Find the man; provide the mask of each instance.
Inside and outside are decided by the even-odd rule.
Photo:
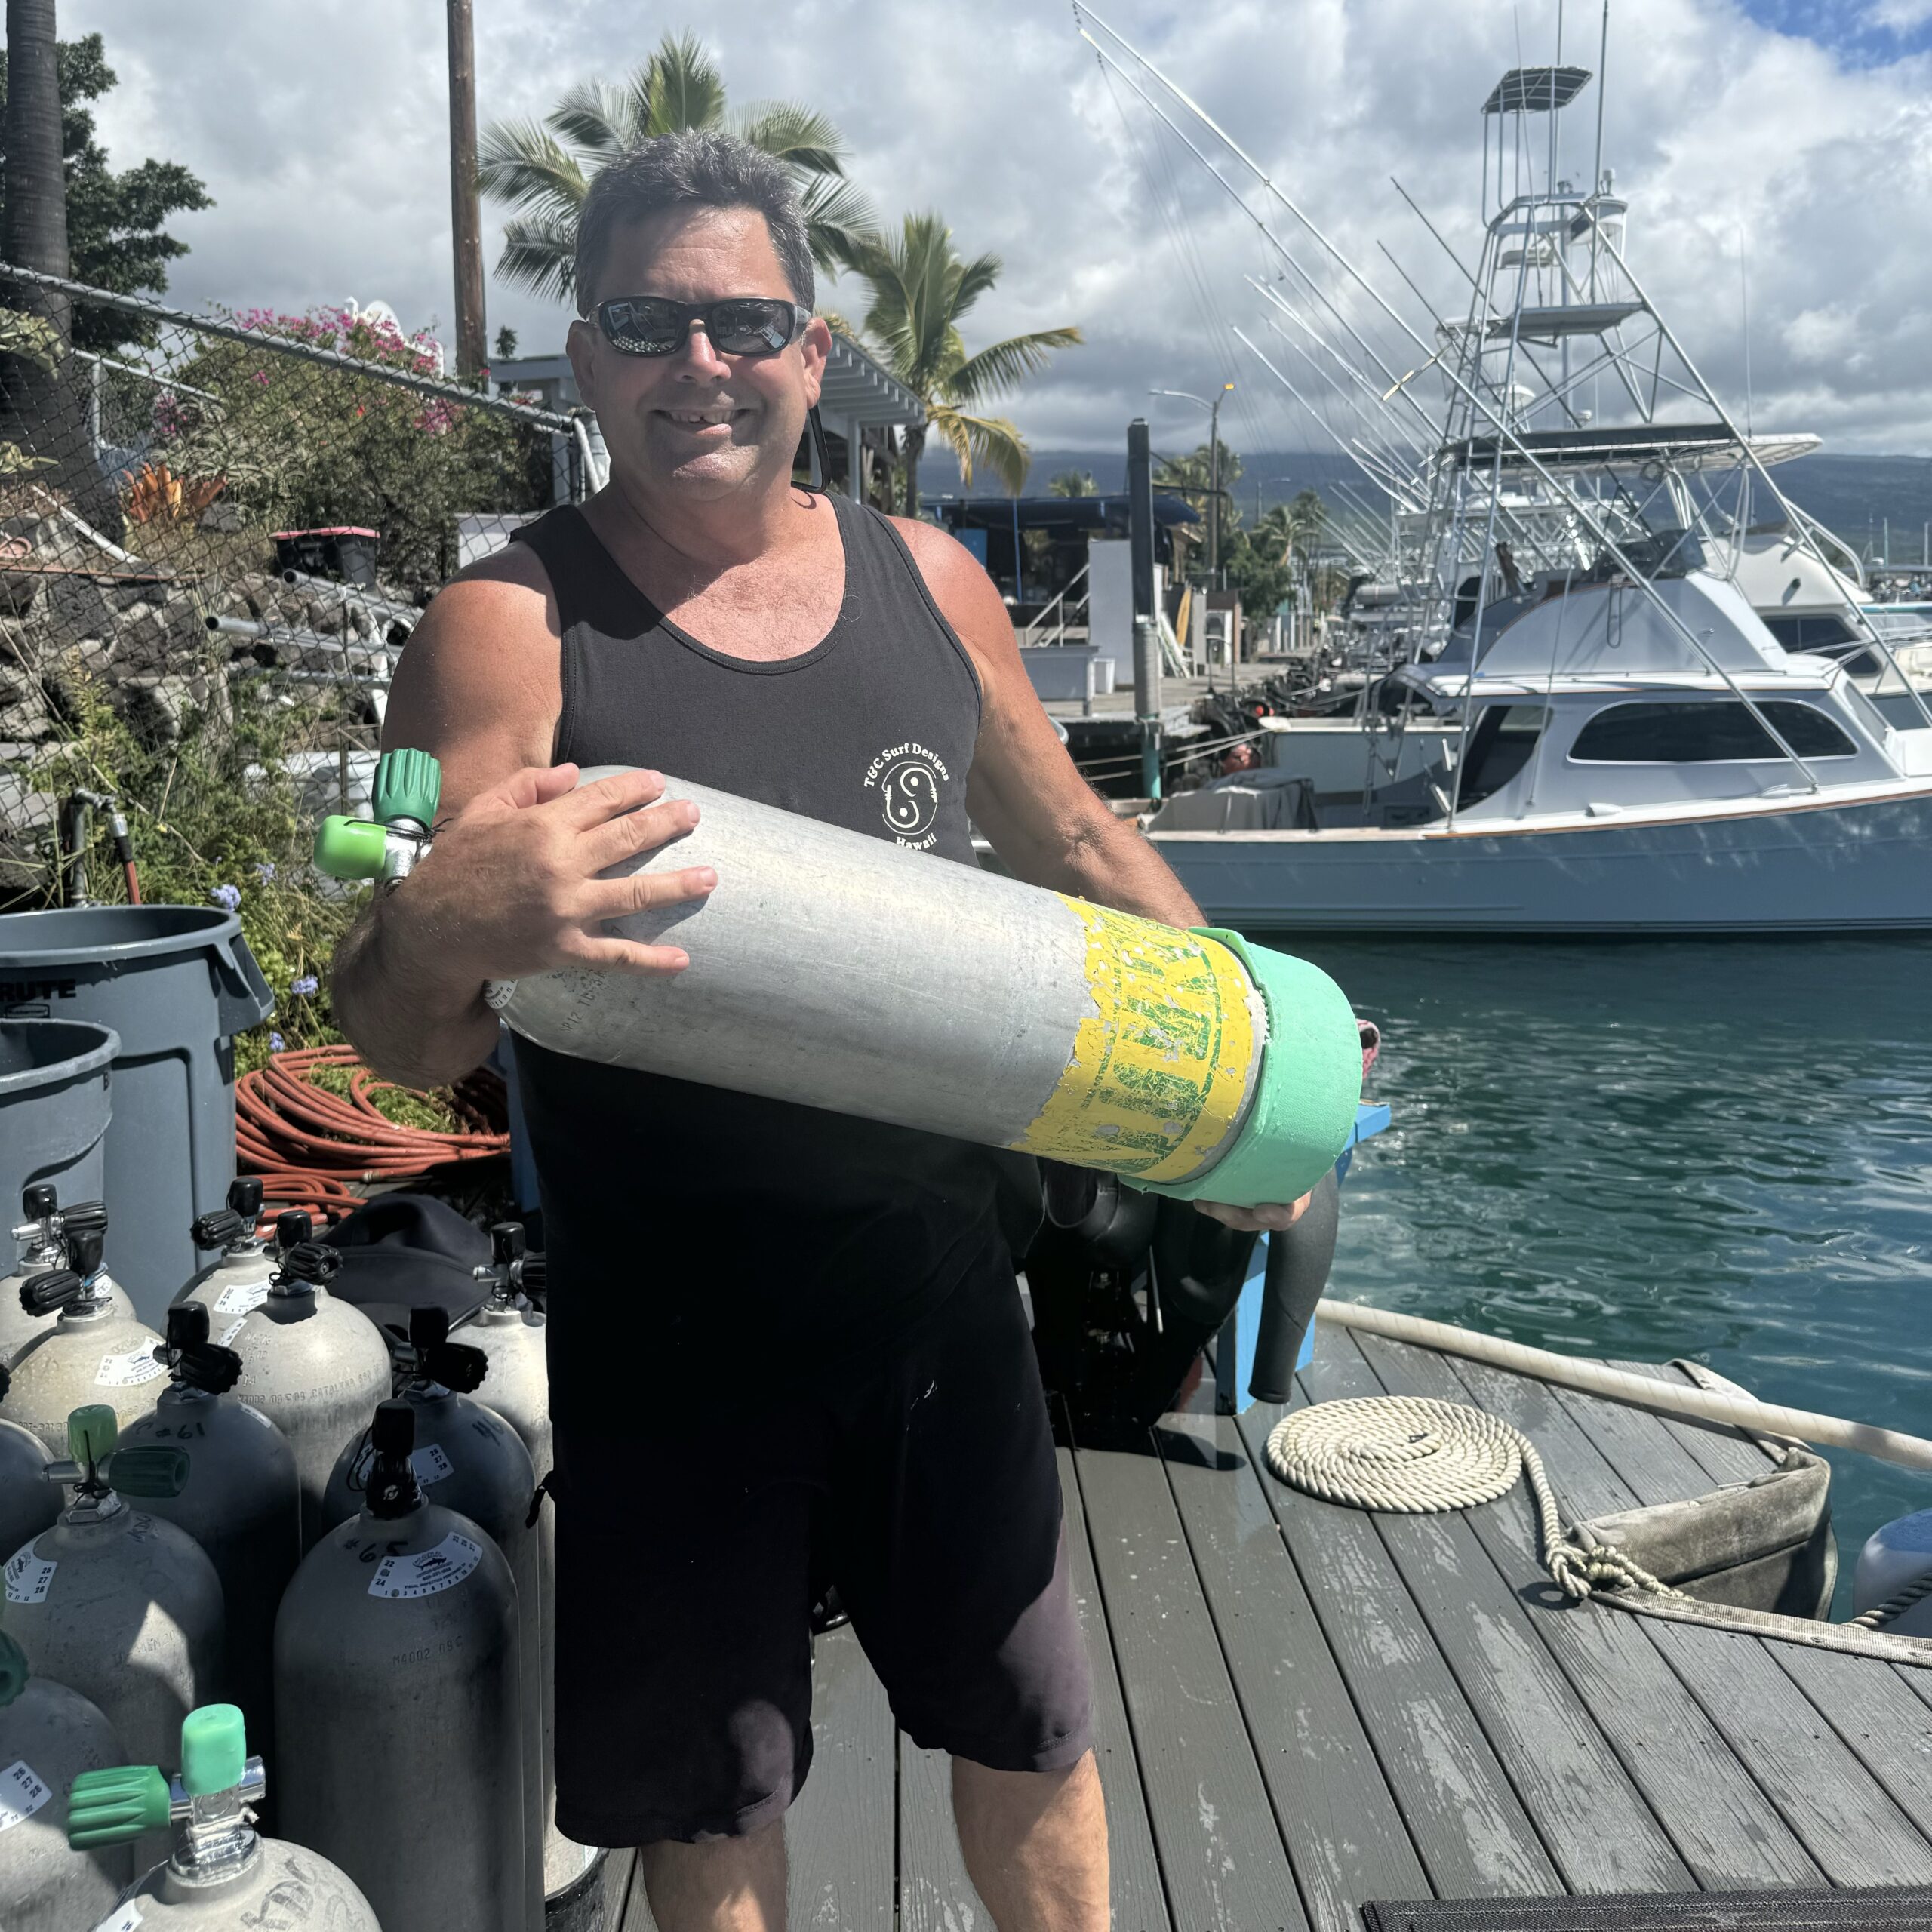
[[[1087,1664],[1068,1586],[1053,1446],[1009,1257],[1038,1213],[1031,1164],[943,1139],[566,1057],[518,1041],[519,1078],[543,1192],[551,1275],[550,1376],[557,1445],[557,1819],[580,1841],[636,1845],[662,1932],[783,1926],[786,1872],[781,1820],[811,1761],[809,1605],[833,1581],[908,1734],[952,1755],[955,1810],[968,1870],[1001,1932],[1100,1932],[1109,1923],[1105,1817],[1088,1731]],[[613,936],[605,922],[645,906],[700,898],[718,882],[703,867],[600,878],[616,861],[675,841],[697,819],[648,769],[576,789],[580,765],[645,765],[971,863],[968,814],[1020,877],[1186,926],[1201,917],[1158,857],[1079,780],[1029,688],[1000,596],[969,553],[933,528],[793,485],[792,463],[829,351],[798,202],[780,166],[728,137],[683,134],[653,140],[599,174],[582,211],[569,354],[611,452],[611,483],[585,506],[554,510],[441,593],[403,657],[386,737],[441,758],[447,820],[431,855],[344,940],[334,968],[335,1012],[373,1066],[412,1084],[447,1082],[481,1061],[497,1038],[482,983],[577,964],[614,972],[675,973],[686,955]],[[881,752],[911,743],[919,769],[868,783]],[[1245,1225],[1287,1225],[1286,1208],[1217,1211]]]

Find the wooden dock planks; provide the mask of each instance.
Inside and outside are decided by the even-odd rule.
[[[1258,1408],[1241,1420],[1180,1416],[1125,1446],[1066,1445],[1061,1453],[1075,1587],[1095,1668],[1097,1751],[1110,1809],[1114,1932],[1352,1932],[1367,1899],[1932,1882],[1932,1672],[1587,1605],[1560,1608],[1542,1574],[1534,1516],[1521,1488],[1482,1509],[1430,1517],[1371,1515],[1302,1497],[1266,1473],[1260,1447],[1278,1411]],[[789,1824],[793,1926],[991,1932],[952,1832],[946,1761],[900,1737],[850,1630],[818,1644],[814,1775]],[[1310,1398],[1390,1392],[1473,1401],[1528,1431],[1571,1516],[1687,1496],[1763,1471],[1772,1457],[1743,1436],[1551,1389],[1458,1359],[1324,1327],[1306,1386]],[[644,1890],[623,1854],[611,1931],[648,1932]]]

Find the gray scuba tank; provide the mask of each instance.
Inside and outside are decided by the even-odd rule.
[[[58,1519],[60,1496],[45,1479],[47,1449],[38,1435],[12,1421],[0,1420],[0,1558],[8,1555]],[[4,1404],[11,1382],[10,1371],[0,1365],[0,1404]]]
[[[263,1758],[273,1764],[272,1633],[279,1601],[301,1555],[298,1482],[294,1453],[275,1424],[231,1393],[243,1369],[238,1352],[208,1343],[208,1309],[201,1303],[178,1303],[169,1309],[163,1355],[171,1376],[154,1410],[121,1432],[118,1453],[142,1444],[182,1451],[189,1461],[186,1481],[178,1495],[150,1499],[149,1509],[191,1536],[208,1557],[223,1586],[227,1638],[223,1682],[227,1694],[256,1716],[254,1736]]]
[[[281,1251],[309,1238],[313,1226],[308,1215],[294,1210],[278,1217],[275,1235],[266,1240],[257,1234],[264,1190],[259,1177],[239,1177],[229,1185],[226,1207],[198,1216],[191,1224],[190,1235],[198,1250],[216,1251],[217,1260],[197,1273],[174,1297],[174,1305],[196,1303],[209,1309],[211,1337],[223,1346],[244,1318],[265,1301]]]
[[[177,1449],[151,1446],[117,1452],[113,1412],[103,1404],[77,1409],[69,1423],[69,1460],[48,1465],[46,1480],[72,1487],[72,1499],[55,1524],[14,1552],[4,1569],[8,1629],[35,1671],[65,1684],[98,1706],[131,1755],[165,1756],[183,1717],[214,1694],[222,1665],[225,1632],[221,1586],[208,1558],[185,1532],[130,1503],[177,1492],[186,1480],[188,1458]]]
[[[173,1848],[168,1859],[122,1896],[120,1910],[100,1922],[98,1932],[244,1932],[244,1928],[314,1927],[320,1932],[380,1932],[377,1919],[362,1892],[345,1873],[306,1847],[262,1836],[253,1829],[252,1808],[260,1805],[268,1783],[260,1758],[249,1756],[242,1712],[233,1705],[209,1705],[192,1712],[180,1728],[179,1774],[170,1780],[154,1765],[129,1766],[89,1772],[75,1784],[66,1835],[76,1850],[119,1845],[158,1829],[173,1828]]]
[[[417,1481],[436,1503],[480,1525],[504,1555],[515,1581],[521,1616],[521,1706],[525,1714],[526,1826],[533,1924],[541,1916],[543,1857],[543,1740],[540,1557],[533,1517],[536,1477],[530,1454],[515,1430],[471,1392],[487,1387],[488,1358],[478,1347],[450,1342],[448,1314],[438,1306],[411,1309],[408,1339],[392,1331],[392,1352],[399,1379],[398,1395],[414,1414],[411,1466]],[[344,1447],[329,1484],[326,1501],[331,1522],[340,1522],[358,1512],[371,1479],[374,1451],[366,1429]]]
[[[491,1284],[491,1297],[460,1332],[486,1355],[490,1365],[484,1389],[490,1407],[515,1429],[530,1454],[540,1486],[552,1469],[552,1433],[549,1409],[545,1316],[541,1306],[548,1281],[545,1256],[527,1251],[522,1225],[508,1221],[491,1228],[493,1260],[473,1271],[478,1281]],[[555,1545],[553,1511],[539,1504],[537,1530],[539,1581],[536,1616],[542,1695],[545,1890],[552,1898],[580,1882],[598,1854],[561,1835],[555,1825],[554,1734]],[[524,1626],[527,1638],[533,1620],[527,1610]]]
[[[1,1415],[32,1430],[57,1457],[65,1442],[67,1418],[75,1408],[100,1403],[113,1409],[118,1426],[134,1420],[151,1407],[166,1369],[155,1355],[162,1337],[137,1320],[115,1311],[112,1289],[101,1265],[103,1232],[91,1229],[66,1236],[69,1266],[36,1274],[23,1284],[18,1297],[24,1309],[38,1317],[58,1311],[58,1318],[26,1344],[12,1365],[12,1380]]]
[[[108,1845],[76,1857],[69,1849],[63,1829],[65,1795],[76,1777],[119,1762],[123,1753],[112,1726],[95,1704],[56,1681],[32,1673],[20,1646],[0,1631],[0,1925],[8,1932],[67,1932],[94,1922],[115,1900],[134,1874],[132,1850]]]
[[[366,1425],[370,1412],[391,1390],[391,1367],[383,1334],[358,1309],[330,1296],[326,1284],[341,1265],[339,1252],[299,1236],[278,1254],[266,1297],[234,1328],[223,1330],[225,1343],[242,1357],[242,1369],[232,1393],[279,1427],[294,1455],[301,1494],[301,1534],[306,1550],[340,1518],[329,1516],[324,1498],[343,1444]],[[278,1240],[300,1226],[306,1235],[308,1217],[285,1216],[278,1222]]]
[[[33,1310],[23,1305],[20,1291],[29,1278],[69,1266],[68,1234],[106,1230],[105,1207],[99,1201],[76,1203],[63,1210],[59,1206],[57,1191],[51,1183],[39,1183],[25,1188],[22,1198],[23,1221],[11,1230],[20,1252],[14,1270],[0,1280],[0,1366],[10,1366],[39,1334],[52,1324],[53,1312]],[[115,1313],[131,1320],[135,1314],[129,1298],[103,1269],[101,1275]]]
[[[304,1557],[276,1620],[275,1658],[282,1829],[349,1872],[393,1932],[534,1932],[526,1878],[517,1589],[508,1561],[478,1524],[427,1500],[411,1464],[417,1409],[407,1401],[386,1401],[376,1411],[359,1515],[334,1528]]]

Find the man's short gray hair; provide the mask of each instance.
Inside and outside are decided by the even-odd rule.
[[[745,140],[717,131],[684,131],[650,138],[604,168],[593,179],[580,213],[574,268],[574,286],[580,313],[589,316],[617,227],[683,208],[743,208],[761,214],[796,301],[809,309],[814,300],[814,273],[806,222],[795,185],[785,165]]]

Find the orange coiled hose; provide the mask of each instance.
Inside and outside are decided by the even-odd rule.
[[[504,1155],[509,1148],[505,1097],[500,1078],[486,1069],[468,1076],[448,1097],[464,1129],[448,1134],[398,1125],[379,1111],[371,1096],[392,1086],[361,1065],[352,1047],[343,1045],[287,1051],[237,1081],[237,1147],[241,1169],[263,1177],[265,1199],[284,1208],[300,1206],[336,1220],[356,1204],[349,1183],[420,1178],[435,1168]],[[349,1092],[344,1097],[318,1084],[309,1076],[322,1066],[349,1069]]]

